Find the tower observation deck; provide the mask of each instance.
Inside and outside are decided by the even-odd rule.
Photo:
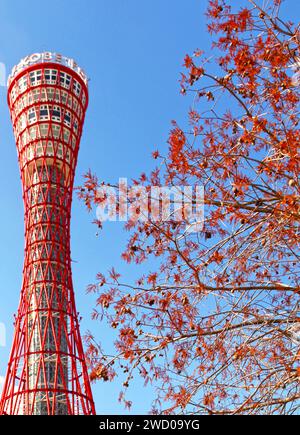
[[[15,323],[15,333],[0,405],[0,414],[19,415],[93,415],[95,411],[79,328],[72,281],[70,246],[70,220],[74,177],[85,114],[88,104],[88,90],[86,74],[73,60],[58,54],[48,52],[29,56],[21,61],[13,70],[8,80],[8,100],[17,148],[23,191],[25,230],[25,255],[20,303]]]

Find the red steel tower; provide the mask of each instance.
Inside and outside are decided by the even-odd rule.
[[[25,213],[25,256],[21,297],[15,324],[14,339],[0,405],[0,414],[17,415],[93,415],[95,411],[82,344],[72,282],[70,248],[70,217],[75,169],[88,99],[87,77],[81,68],[72,60],[58,54],[49,52],[30,56],[24,59],[13,70],[8,82],[8,99],[17,147],[22,184]]]

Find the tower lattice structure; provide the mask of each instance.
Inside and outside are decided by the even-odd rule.
[[[70,219],[75,169],[88,99],[87,77],[74,61],[54,53],[43,53],[30,56],[14,68],[8,82],[8,100],[17,148],[23,191],[25,214],[25,254],[21,295],[18,312],[15,321],[15,333],[0,405],[0,414],[19,415],[93,415],[95,411],[79,328],[78,314],[76,310],[72,280],[70,248]]]

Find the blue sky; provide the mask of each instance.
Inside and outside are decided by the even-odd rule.
[[[121,177],[130,178],[153,167],[151,152],[156,148],[165,149],[171,120],[184,121],[190,102],[179,94],[179,79],[184,56],[198,48],[209,50],[209,36],[206,31],[204,12],[207,0],[52,0],[51,2],[10,0],[0,0],[0,61],[6,65],[8,71],[23,57],[33,52],[54,51],[74,58],[86,71],[90,78],[90,102],[82,140],[75,185],[82,183],[82,175],[90,168],[103,180],[115,182]],[[23,260],[23,208],[16,152],[6,100],[6,90],[3,86],[0,90],[0,142],[1,152],[0,191],[1,195],[0,234],[0,320],[7,327],[7,347],[0,347],[0,376],[5,374],[12,336],[13,313],[17,310],[21,284]],[[81,325],[82,334],[89,329],[109,345],[114,339],[109,329],[89,320],[95,297],[85,294],[87,285],[94,281],[97,272],[105,272],[113,265],[123,274],[124,280],[131,281],[137,272],[124,264],[119,257],[128,236],[117,223],[108,224],[97,238],[95,226],[90,225],[95,216],[87,214],[82,204],[74,197],[72,224],[72,243],[73,275],[77,306],[83,318]],[[117,379],[113,384],[96,383],[93,387],[94,396],[98,413],[123,413],[123,407],[117,403],[121,380]],[[129,398],[134,400],[133,413],[147,413],[151,406],[152,392],[136,382],[129,392]],[[289,0],[295,12],[300,9],[298,0]]]

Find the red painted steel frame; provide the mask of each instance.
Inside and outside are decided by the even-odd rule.
[[[70,219],[74,176],[83,124],[88,102],[88,89],[83,79],[72,69],[55,62],[43,62],[25,68],[14,77],[9,87],[8,98],[17,146],[23,191],[25,214],[25,255],[21,296],[18,312],[15,322],[15,333],[0,405],[0,414],[17,415],[59,415],[93,415],[95,411],[80,333],[72,282],[70,248]]]

